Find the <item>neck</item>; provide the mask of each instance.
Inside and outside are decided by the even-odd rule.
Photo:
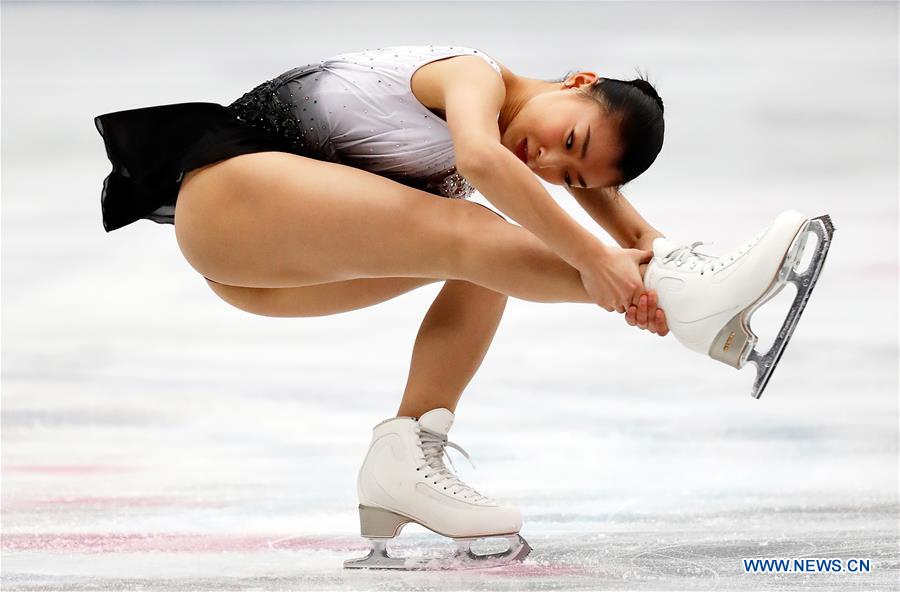
[[[522,77],[511,74],[507,84],[506,98],[500,110],[498,125],[501,136],[504,134],[509,124],[518,114],[527,102],[535,96],[544,92],[550,92],[559,89],[559,83],[552,83],[541,80]]]

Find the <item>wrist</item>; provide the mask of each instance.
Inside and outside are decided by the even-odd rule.
[[[648,250],[652,251],[654,239],[665,236],[661,232],[654,230],[653,230],[640,234],[634,244],[634,248],[642,250]]]
[[[579,269],[587,268],[592,264],[596,264],[598,260],[604,260],[609,257],[611,250],[610,246],[605,244],[595,237],[592,239],[584,242],[579,250],[575,254],[573,260],[568,262]]]

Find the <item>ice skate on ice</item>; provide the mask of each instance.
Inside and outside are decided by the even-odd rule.
[[[518,533],[522,523],[520,512],[517,508],[501,504],[482,495],[464,483],[444,465],[445,446],[455,448],[468,458],[468,454],[457,445],[446,439],[455,416],[448,409],[439,408],[427,412],[417,420],[411,417],[392,418],[374,426],[370,448],[358,475],[359,510],[361,533],[373,546],[366,557],[345,561],[344,568],[448,569],[496,567],[523,560],[532,549]],[[399,534],[404,524],[416,523],[438,534],[454,539],[456,546],[455,555],[443,559],[425,561],[395,557],[388,554],[387,543]],[[470,549],[473,541],[489,537],[501,537],[507,540],[508,550],[479,556]]]
[[[717,257],[697,252],[696,247],[703,243],[681,246],[661,237],[653,242],[654,257],[648,266],[644,278],[645,288],[655,290],[672,334],[686,347],[739,369],[749,362],[756,364],[757,373],[751,394],[756,398],[760,397],[794,330],[820,274],[835,230],[828,215],[810,219],[797,212],[785,211],[772,224],[750,241],[729,254]],[[797,285],[797,292],[784,323],[769,351],[762,353],[754,348],[758,338],[750,328],[750,318],[757,309],[781,291],[789,281]],[[800,272],[798,265],[814,234],[817,239],[808,268]]]

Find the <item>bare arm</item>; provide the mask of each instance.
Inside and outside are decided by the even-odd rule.
[[[431,87],[436,89],[433,107],[443,108],[456,153],[456,168],[493,204],[528,230],[579,272],[586,291],[596,303],[607,310],[623,310],[627,304],[638,302],[643,287],[637,265],[647,259],[646,252],[633,249],[615,249],[607,246],[560,207],[524,163],[502,144],[497,119],[505,98],[505,84],[491,67],[475,56],[461,56],[446,60],[447,66]]]
[[[588,214],[614,238],[622,247],[652,250],[652,243],[655,238],[664,235],[653,227],[641,216],[621,193],[614,188],[591,188],[585,189],[574,187],[568,189]],[[669,331],[664,311],[657,308],[657,295],[652,292],[643,297],[639,306],[630,306],[626,311],[626,323],[645,329],[664,337]],[[641,264],[640,268],[642,276],[647,266]]]
[[[446,112],[448,125],[457,154],[457,168],[492,204],[537,236],[571,265],[581,270],[585,259],[595,258],[607,249],[600,239],[584,228],[554,201],[534,174],[513,154],[500,144],[500,135],[497,125],[497,114],[504,102],[506,92],[504,83],[481,58],[474,56],[460,56],[445,61],[443,73],[432,78],[417,79],[416,86],[423,99]],[[653,238],[662,235],[650,226],[615,189],[595,188],[588,189],[570,188],[571,192],[586,211],[623,246],[650,250]]]
[[[589,188],[585,189],[573,187],[568,190],[585,211],[601,226],[623,247],[650,250],[654,239],[664,235],[649,224],[636,210],[622,194],[614,188]]]
[[[556,202],[533,173],[511,152],[499,144],[482,146],[476,157],[469,161],[469,167],[461,172],[489,201],[539,238],[572,266],[581,269],[588,258],[596,257],[607,248],[598,237],[582,226]]]
[[[586,261],[603,255],[606,248],[600,239],[583,227],[556,202],[526,165],[500,143],[497,115],[504,101],[506,90],[503,82],[481,58],[474,56],[464,56],[448,61],[444,67],[444,75],[433,81],[420,79],[418,88],[446,113],[448,127],[455,146],[457,170],[496,207],[535,235],[572,266],[581,269]]]

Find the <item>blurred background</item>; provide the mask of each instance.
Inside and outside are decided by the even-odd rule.
[[[2,583],[5,590],[166,589],[626,589],[895,589],[899,567],[898,546],[898,3],[604,2],[51,3],[2,2]],[[374,425],[397,412],[416,331],[441,284],[432,284],[380,305],[332,317],[282,319],[253,316],[221,302],[181,256],[171,227],[144,220],[107,234],[100,220],[100,188],[111,167],[92,117],[116,110],[188,101],[230,102],[257,84],[289,69],[347,51],[411,44],[477,47],[519,75],[550,80],[581,69],[626,80],[645,70],[665,102],[667,135],[659,160],[624,193],[652,224],[678,242],[715,241],[706,251],[721,254],[748,240],[785,209],[832,217],[837,230],[823,275],[763,398],[750,398],[753,370],[736,371],[627,324],[622,317],[584,304],[542,304],[511,299],[492,348],[458,407],[452,438],[471,454],[477,470],[457,461],[460,477],[487,494],[520,505],[533,552],[525,564],[500,570],[446,574],[345,573],[340,565],[366,547],[358,536],[355,479]],[[744,574],[742,557],[871,558],[870,574]],[[755,318],[754,329],[769,344],[793,294],[792,286]],[[546,188],[583,225],[611,241],[560,187]],[[402,539],[417,550],[443,550],[441,539],[410,526]]]

